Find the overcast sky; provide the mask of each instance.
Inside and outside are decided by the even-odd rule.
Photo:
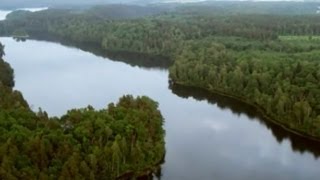
[[[119,3],[123,4],[127,3],[132,4],[141,4],[158,3],[165,2],[169,3],[170,2],[183,3],[194,2],[211,1],[211,2],[216,0],[0,0],[0,9],[3,8],[10,7],[14,8],[19,7],[33,7],[37,6],[39,7],[43,6],[60,5],[80,5],[101,4],[106,4],[110,3],[115,4],[119,4]],[[252,1],[290,1],[288,0],[249,0]],[[225,0],[228,1],[238,1],[236,0]],[[291,0],[294,1],[304,1],[302,0]],[[312,0],[304,0],[307,1],[314,1]],[[315,0],[319,3],[320,0]],[[237,0],[240,1],[245,1],[243,0]],[[222,0],[217,0],[220,1]]]

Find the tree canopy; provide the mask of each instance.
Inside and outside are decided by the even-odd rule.
[[[20,92],[13,89],[13,71],[9,64],[0,59],[0,130],[1,134],[0,141],[0,179],[115,179],[125,174],[129,174],[133,177],[142,175],[153,170],[162,162],[165,153],[164,140],[163,118],[158,108],[158,104],[149,98],[144,96],[134,98],[133,96],[127,95],[120,98],[119,102],[109,104],[105,109],[97,110],[90,106],[80,109],[74,109],[69,111],[61,117],[48,117],[47,113],[41,109],[37,112],[32,112],[27,103]]]
[[[120,13],[118,18],[111,17],[100,7],[96,10],[88,9],[84,10],[52,9],[33,13],[20,11],[10,14],[6,20],[0,23],[0,35],[10,35],[17,30],[22,30],[34,37],[45,36],[59,37],[71,42],[93,44],[100,47],[105,51],[137,53],[144,53],[150,55],[158,55],[168,58],[175,63],[170,69],[170,78],[173,83],[195,86],[239,99],[257,108],[266,116],[297,132],[311,136],[320,137],[320,75],[319,71],[320,43],[320,16],[314,11],[310,13],[289,13],[289,9],[297,8],[305,12],[309,11],[315,4],[307,7],[296,4],[290,8],[278,7],[275,13],[271,13],[272,9],[266,10],[269,6],[259,7],[269,13],[245,12],[243,7],[238,13],[225,11],[221,12],[215,12],[216,7],[204,5],[198,6],[184,6],[168,12],[150,16],[141,16],[137,18],[125,18]],[[110,144],[111,152],[112,172],[123,172],[118,163],[121,156],[120,152],[123,135],[113,139],[116,144]],[[142,159],[146,156],[138,153],[144,149],[139,146],[132,152]],[[80,129],[71,134],[82,133],[91,138],[90,133]],[[81,158],[77,155],[73,158],[71,163]],[[89,108],[79,112],[91,112]],[[122,112],[115,117],[124,117]],[[116,123],[116,128],[125,126]],[[286,13],[280,13],[284,8]],[[4,79],[7,85],[11,83]],[[77,142],[80,136],[75,136]],[[63,126],[69,127],[68,123]],[[248,3],[249,7],[253,3]],[[111,106],[106,111],[110,111]],[[61,120],[57,122],[65,122]]]

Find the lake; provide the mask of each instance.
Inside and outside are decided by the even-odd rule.
[[[6,54],[5,59],[11,64],[15,71],[16,89],[20,89],[31,106],[35,111],[40,107],[48,112],[52,116],[59,116],[65,113],[68,109],[85,107],[90,104],[98,109],[107,107],[107,103],[117,101],[119,97],[125,94],[146,95],[159,102],[161,111],[165,119],[166,141],[166,155],[165,162],[162,166],[161,179],[170,180],[182,179],[189,180],[200,179],[204,180],[215,179],[224,179],[228,180],[237,179],[319,179],[320,155],[319,145],[305,139],[293,135],[265,121],[249,107],[231,99],[208,93],[199,89],[176,86],[170,86],[168,80],[168,71],[163,67],[136,65],[96,55],[78,48],[47,41],[29,40],[25,42],[18,42],[10,38],[0,38],[0,42],[5,45]]]

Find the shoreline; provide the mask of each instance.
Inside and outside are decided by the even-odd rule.
[[[320,137],[314,136],[315,135],[310,135],[305,132],[297,130],[298,129],[291,128],[284,124],[280,121],[272,118],[267,114],[263,108],[248,101],[240,97],[226,93],[223,92],[218,90],[213,89],[209,89],[202,87],[198,87],[198,86],[186,83],[174,81],[170,79],[170,83],[186,87],[190,87],[197,88],[207,91],[208,93],[221,95],[222,96],[234,99],[239,101],[250,106],[264,118],[264,120],[268,121],[274,124],[291,133],[298,136],[320,143]]]
[[[161,169],[161,165],[164,163],[165,159],[165,154],[164,154],[160,161],[159,161],[153,165],[150,166],[143,169],[143,170],[135,172],[136,171],[128,171],[123,173],[114,179],[118,180],[124,180],[134,178],[145,178],[155,173]]]

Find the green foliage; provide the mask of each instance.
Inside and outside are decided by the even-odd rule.
[[[320,36],[314,36],[311,35],[307,36],[279,36],[279,39],[283,41],[318,41],[320,40]]]
[[[192,3],[183,5],[178,7],[183,13],[190,14],[204,14],[208,15],[223,14],[269,14],[290,15],[314,14],[318,11],[319,2],[314,1],[309,2],[305,1],[303,2],[285,1],[229,1],[207,1],[209,2],[197,3]]]
[[[107,109],[97,110],[90,106],[82,109],[75,109],[68,111],[68,113],[60,118],[49,118],[46,112],[40,110],[36,113],[32,112],[19,91],[13,91],[11,84],[6,82],[8,80],[3,78],[2,74],[9,78],[12,82],[14,77],[5,73],[12,73],[10,66],[1,59],[0,104],[0,179],[115,179],[120,176],[129,172],[137,176],[146,169],[153,168],[162,162],[165,152],[164,141],[163,118],[158,108],[158,104],[149,98],[144,96],[135,98],[129,95],[121,97],[117,104],[110,103]]]
[[[3,59],[1,58],[5,55],[4,48],[4,44],[3,46],[0,42],[0,59]]]
[[[4,52],[4,47],[0,42],[0,85],[3,84],[1,85],[7,86],[11,88],[14,86],[14,72],[13,70],[8,63],[7,63],[1,58],[3,57],[5,53]]]
[[[17,30],[13,32],[12,36],[15,37],[28,37],[29,36],[26,31],[22,30]]]
[[[239,6],[240,11],[229,12],[228,8],[215,12],[220,7],[209,3],[190,7],[186,5],[177,7],[175,11],[168,12],[157,16],[145,17],[136,19],[111,17],[97,6],[93,9],[79,11],[51,9],[44,11],[33,13],[16,12],[8,16],[8,20],[0,23],[0,33],[6,35],[18,30],[23,30],[35,37],[43,34],[63,38],[72,42],[90,43],[101,47],[106,51],[134,52],[165,56],[175,61],[175,65],[170,70],[170,77],[175,82],[204,88],[236,97],[261,108],[271,118],[277,120],[290,128],[315,136],[320,136],[319,122],[320,106],[319,85],[320,78],[319,69],[320,45],[319,41],[320,31],[320,16],[315,13],[316,3],[307,4],[281,2],[274,10],[267,2],[262,3],[248,2]],[[123,139],[119,138],[111,146],[114,151],[118,150]],[[138,153],[144,150],[140,145],[132,152],[141,158],[146,156]],[[116,161],[120,158],[118,152],[110,155],[112,161]],[[228,4],[237,9],[239,4],[234,2],[224,2],[220,4]],[[78,129],[76,133],[88,134],[88,130]],[[113,125],[118,129],[124,128],[123,124],[117,123]],[[113,170],[122,171],[119,166],[115,165]],[[245,9],[255,9],[245,7],[260,7],[252,11]],[[117,117],[125,117],[121,112]],[[84,168],[90,164],[83,163]],[[294,13],[290,13],[291,10],[298,10]],[[313,13],[306,13],[313,9]],[[115,127],[110,127],[113,131]]]
[[[218,42],[221,41],[229,48],[247,49],[254,48],[261,50],[269,48],[278,51],[294,52],[295,51],[310,51],[319,48],[319,43],[311,42],[305,42],[304,45],[297,45],[291,41],[287,41],[282,37],[306,36],[310,36],[315,38],[320,35],[320,16],[316,15],[299,15],[299,16],[259,14],[228,14],[206,13],[205,7],[199,6],[198,13],[192,13],[193,10],[187,7],[179,8],[175,11],[163,13],[161,15],[130,19],[125,13],[134,13],[124,10],[118,13],[112,13],[104,10],[112,8],[112,6],[98,6],[87,10],[67,10],[51,9],[33,13],[22,11],[15,12],[8,15],[8,19],[0,24],[0,33],[3,35],[9,35],[18,30],[35,37],[46,35],[54,36],[81,43],[91,43],[100,46],[105,50],[135,52],[173,57],[180,52],[185,42],[189,40],[200,40],[214,37]],[[142,11],[141,15],[150,13],[146,11]],[[125,6],[118,6],[124,9],[129,9]],[[141,7],[131,7],[138,10]],[[131,17],[139,17],[139,14]]]
[[[90,8],[87,12],[87,13],[97,17],[97,18],[110,19],[118,20],[121,19],[134,19],[143,17],[148,16],[156,15],[167,11],[167,8],[156,6],[157,5],[151,6],[153,5],[145,6],[132,5],[120,4],[112,4],[110,5],[101,5]]]
[[[224,45],[215,43],[210,40],[203,40],[199,41],[190,41],[184,48],[181,54],[176,57],[174,66],[170,70],[170,76],[173,81],[179,84],[185,84],[200,87],[236,97],[244,101],[262,108],[267,115],[273,119],[277,120],[288,127],[315,136],[320,136],[320,130],[318,124],[318,119],[320,112],[320,80],[319,71],[320,65],[318,58],[320,54],[319,50],[315,51],[289,54],[285,52],[276,52],[272,50],[257,51],[253,48],[245,51],[238,51],[227,49]]]
[[[37,115],[27,110],[22,109],[13,111],[8,111],[0,110],[0,129],[1,133],[0,144],[0,157],[1,161],[0,170],[0,175],[1,179],[6,179],[10,177],[17,179],[36,179],[40,176],[50,177],[52,179],[73,179],[77,177],[79,179],[113,179],[129,171],[137,173],[154,166],[161,162],[164,155],[164,130],[162,129],[163,119],[160,113],[157,109],[157,103],[146,97],[139,97],[135,99],[131,96],[123,96],[116,105],[110,104],[108,109],[100,110],[95,110],[91,107],[72,110],[59,119],[53,118],[49,118],[41,113]]]

